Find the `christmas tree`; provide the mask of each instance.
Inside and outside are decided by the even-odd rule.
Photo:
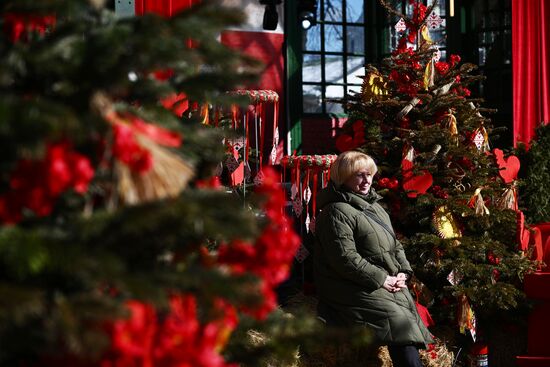
[[[280,355],[293,359],[298,344],[305,345],[308,336],[318,335],[318,324],[306,317],[289,317],[277,310],[276,287],[286,278],[299,241],[283,211],[285,200],[276,175],[265,168],[263,183],[246,201],[220,185],[214,174],[225,153],[222,141],[231,134],[202,124],[201,105],[243,102],[226,92],[252,82],[259,69],[256,62],[224,47],[216,38],[222,29],[240,24],[243,14],[208,1],[168,19],[153,15],[119,19],[98,0],[2,1],[1,2],[0,67],[0,265],[0,365],[206,366],[259,365],[261,359]],[[260,343],[248,343],[247,332],[253,329],[268,336]]]
[[[490,109],[481,107],[482,100],[471,96],[468,87],[482,78],[473,74],[475,65],[461,64],[459,55],[448,55],[446,60],[438,59],[437,44],[431,39],[427,20],[435,5],[426,6],[420,1],[410,1],[412,14],[403,14],[384,0],[381,4],[403,24],[403,31],[396,49],[381,64],[367,65],[361,92],[349,94],[344,102],[349,118],[336,141],[339,150],[359,149],[374,157],[380,170],[376,189],[385,197],[393,223],[400,235],[408,257],[415,270],[417,281],[411,285],[421,306],[428,307],[439,325],[452,325],[454,329],[471,336],[463,339],[476,340],[480,330],[487,332],[492,321],[508,319],[525,305],[522,284],[523,274],[535,270],[537,263],[530,259],[529,233],[517,204],[516,180],[519,167],[518,158],[490,147],[491,137],[499,131],[491,128]]]

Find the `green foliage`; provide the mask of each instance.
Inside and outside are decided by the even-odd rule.
[[[537,128],[535,136],[528,151],[520,146],[521,168],[520,174],[522,179],[520,182],[520,204],[524,212],[529,223],[537,223],[550,222],[550,195],[548,195],[548,188],[550,188],[550,128],[549,124],[542,124]]]
[[[99,1],[75,0],[19,1],[0,2],[0,20],[8,31],[7,14],[55,15],[56,23],[44,33],[28,31],[24,39],[14,43],[7,32],[0,35],[0,202],[12,194],[14,169],[22,160],[43,161],[49,143],[68,140],[72,149],[90,160],[96,175],[84,194],[69,189],[56,196],[51,212],[43,213],[24,207],[16,223],[0,225],[0,366],[48,365],[43,358],[46,353],[53,358],[51,365],[73,364],[61,358],[71,357],[92,365],[103,356],[111,341],[103,326],[107,322],[129,316],[126,301],[134,300],[153,305],[159,310],[159,320],[167,313],[170,293],[193,294],[197,301],[199,321],[207,322],[214,300],[223,298],[239,309],[255,307],[264,303],[257,276],[248,273],[234,274],[222,266],[208,266],[208,255],[198,251],[208,249],[214,254],[220,244],[238,239],[253,243],[266,225],[260,214],[262,198],[251,199],[246,206],[238,195],[224,190],[198,189],[198,181],[211,177],[214,168],[224,157],[223,132],[200,124],[198,114],[189,110],[180,118],[164,108],[159,101],[182,91],[190,101],[223,105],[243,101],[229,96],[226,91],[252,83],[257,76],[258,62],[225,47],[216,38],[222,30],[239,24],[244,15],[238,10],[222,8],[216,1],[206,1],[169,19],[154,15],[119,19]],[[113,131],[105,116],[111,107],[113,112],[133,115],[184,137],[180,147],[163,147],[166,153],[185,162],[194,176],[180,195],[125,206],[120,199],[119,175],[112,155]],[[265,325],[242,322],[224,351],[233,360],[255,365],[266,353],[246,355],[237,351],[248,341],[238,338],[247,326],[268,329],[271,339],[269,353],[288,355],[302,338],[316,334],[319,329],[310,318],[300,318],[300,323],[291,322],[282,313],[274,313]],[[42,172],[27,172],[27,179],[57,180],[56,176],[38,177]],[[154,72],[169,70],[173,75],[167,79],[155,78]],[[1,206],[2,215],[10,211]]]

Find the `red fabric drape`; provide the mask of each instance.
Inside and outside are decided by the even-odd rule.
[[[550,0],[513,0],[512,5],[512,44],[513,78],[513,112],[514,146],[519,142],[529,143],[534,134],[536,128],[541,122],[550,123],[550,27],[547,23],[550,16]]]

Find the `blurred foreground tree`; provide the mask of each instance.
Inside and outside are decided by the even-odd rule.
[[[16,1],[2,1],[0,15],[3,32],[0,36],[0,305],[0,366],[60,365],[145,366],[226,366],[238,363],[254,366],[273,353],[291,358],[298,346],[320,330],[312,318],[289,318],[276,311],[275,287],[286,278],[299,240],[283,212],[285,200],[275,175],[266,170],[263,183],[245,205],[239,196],[220,187],[213,171],[224,158],[223,130],[204,126],[195,103],[223,105],[240,102],[226,93],[255,79],[259,64],[225,47],[216,40],[221,29],[240,24],[243,14],[208,1],[167,19],[154,15],[119,19],[99,1],[78,0]],[[250,345],[242,335],[251,328],[268,333],[270,340],[259,346]]]

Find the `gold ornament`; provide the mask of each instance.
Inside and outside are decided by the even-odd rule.
[[[363,82],[361,91],[362,95],[363,102],[369,102],[375,99],[379,99],[384,97],[388,95],[387,84],[382,75],[376,71],[371,71],[363,78]]]
[[[453,215],[446,205],[444,205],[437,208],[434,212],[432,216],[432,221],[435,229],[437,233],[441,238],[445,239],[460,238],[462,235]]]

